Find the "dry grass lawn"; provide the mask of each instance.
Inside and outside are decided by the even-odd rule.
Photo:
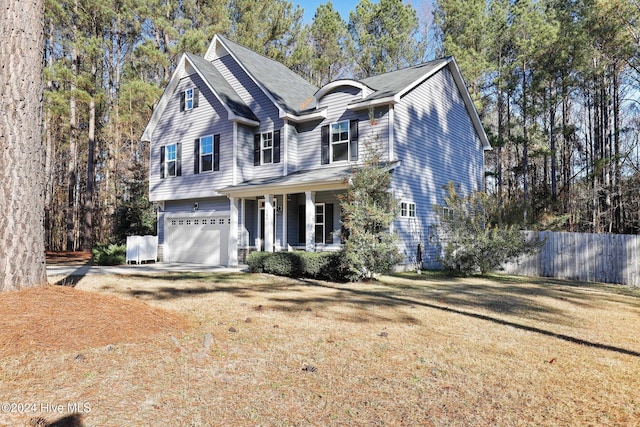
[[[406,274],[367,284],[342,284],[284,279],[265,275],[221,274],[174,274],[151,276],[86,276],[73,288],[52,287],[25,295],[32,303],[20,305],[8,294],[0,295],[0,403],[14,403],[13,408],[2,405],[0,426],[48,425],[79,408],[84,412],[66,425],[101,426],[494,426],[547,425],[640,426],[640,290],[605,285],[498,276],[488,279]],[[66,300],[65,309],[50,306],[48,297]]]

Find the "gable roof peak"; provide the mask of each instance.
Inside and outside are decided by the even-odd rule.
[[[297,116],[309,110],[314,106],[309,104],[318,88],[313,85],[283,64],[262,54],[258,53],[217,33],[205,55],[205,60],[211,61],[229,54],[235,61],[278,108],[282,117],[289,115]]]

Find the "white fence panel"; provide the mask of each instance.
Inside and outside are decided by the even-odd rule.
[[[527,276],[551,277],[576,280],[593,281],[640,286],[640,235],[623,235],[557,232],[537,232],[527,231],[523,233],[527,239],[534,239],[538,237],[546,242],[541,250],[536,254],[522,258],[516,262],[510,263],[504,266],[506,273]]]
[[[148,235],[144,236],[127,236],[126,257],[126,262],[136,262],[137,264],[148,261],[157,261],[158,240],[157,236]]]

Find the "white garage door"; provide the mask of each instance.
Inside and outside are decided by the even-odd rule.
[[[184,218],[169,218],[165,220],[165,260],[172,262],[182,262],[197,263],[209,265],[226,265],[228,261],[229,216],[214,216],[216,217]]]

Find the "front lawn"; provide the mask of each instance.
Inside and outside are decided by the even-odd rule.
[[[377,283],[351,284],[296,280],[259,274],[189,274],[153,276],[87,276],[78,282],[73,298],[108,294],[110,322],[119,329],[137,327],[140,336],[114,334],[99,328],[100,340],[80,328],[76,315],[69,331],[65,333],[65,309],[51,310],[50,321],[62,326],[54,331],[19,330],[29,316],[37,317],[38,309],[16,314],[22,323],[4,324],[0,315],[0,361],[0,402],[37,403],[38,413],[0,413],[0,425],[28,425],[38,418],[51,422],[62,415],[43,411],[42,402],[67,406],[69,402],[87,403],[83,426],[115,426],[178,425],[182,426],[395,425],[469,426],[474,425],[638,425],[640,414],[640,290],[595,284],[500,276],[488,278],[452,278],[437,274],[384,276]],[[151,333],[139,301],[148,303],[155,319],[164,318],[157,309],[166,309],[173,325],[152,325],[159,332]],[[101,304],[94,303],[93,312],[84,315],[90,328],[92,318],[101,319]],[[121,312],[114,311],[112,295],[125,300]],[[55,339],[64,344],[43,349],[40,342]],[[20,351],[16,352],[17,338],[7,337],[7,329],[20,336]],[[186,319],[186,326],[175,320],[174,312]]]

